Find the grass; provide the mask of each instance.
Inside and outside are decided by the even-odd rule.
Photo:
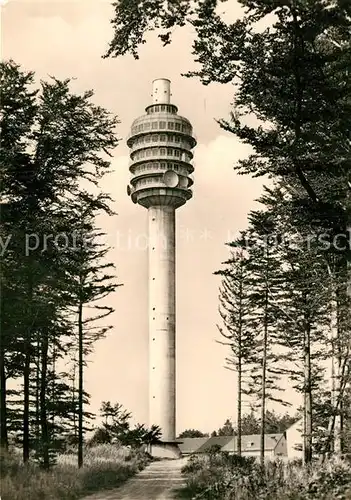
[[[57,465],[47,472],[42,470],[34,463],[22,464],[19,457],[13,453],[1,452],[1,500],[77,500],[96,491],[118,487],[140,470],[150,461],[144,453],[112,445],[101,445],[86,450],[84,468],[77,469],[77,457],[73,454],[66,454],[58,457]]]
[[[186,488],[178,492],[178,498],[188,499],[239,500],[351,500],[351,465],[347,461],[339,460],[331,461],[323,466],[314,465],[313,468],[307,468],[298,463],[292,463],[280,461],[268,462],[263,469],[253,460],[220,453],[210,456],[193,456],[183,470],[186,480]]]

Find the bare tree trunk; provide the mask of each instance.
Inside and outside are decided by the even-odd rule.
[[[43,465],[44,469],[48,469],[50,465],[49,458],[49,437],[47,416],[46,397],[47,376],[48,356],[48,332],[44,330],[43,334],[41,354],[41,369],[40,392],[40,414],[41,436],[41,441],[43,453]]]
[[[342,387],[342,379],[345,373],[343,370],[344,359],[349,364],[349,349],[351,341],[349,326],[350,322],[350,309],[351,305],[350,298],[348,295],[348,286],[347,282],[349,271],[347,261],[344,265],[346,279],[346,283],[338,290],[337,302],[338,306],[338,318],[337,353],[337,373],[338,387]],[[335,427],[338,439],[337,448],[337,452],[339,456],[343,453],[343,449],[344,445],[343,441],[344,429],[344,412],[343,397],[340,398],[339,410],[335,412]]]
[[[83,467],[83,305],[80,301],[78,311],[78,376],[78,440],[78,467]]]
[[[26,462],[29,460],[30,447],[29,434],[30,428],[29,428],[30,384],[30,374],[31,352],[32,323],[33,317],[33,294],[32,267],[30,264],[28,280],[28,317],[30,325],[25,329],[24,336],[24,353],[25,361],[24,359],[23,382],[24,399],[23,418],[23,461]]]
[[[36,340],[36,347],[37,351],[36,354],[36,384],[35,388],[36,396],[36,421],[35,425],[36,441],[38,445],[40,442],[40,431],[41,427],[40,420],[41,422],[40,413],[40,384],[41,386],[40,377],[40,362],[41,364],[40,355],[40,336],[39,331],[37,331]]]
[[[242,365],[241,352],[240,354],[241,349],[239,349],[238,368],[238,384],[237,407],[237,454],[241,456],[242,452]]]
[[[29,446],[30,448],[29,439],[29,406],[30,374],[30,360],[31,362],[30,351],[31,346],[29,336],[27,332],[25,343],[25,358],[23,376],[24,403],[23,418],[23,461],[26,462],[29,460]]]
[[[238,384],[237,407],[237,452],[240,457],[242,453],[242,331],[243,327],[242,314],[243,313],[242,308],[243,307],[242,300],[243,293],[242,272],[242,264],[241,267],[241,276],[239,288],[239,324],[238,347],[238,361],[237,368]]]
[[[330,448],[330,444],[333,439],[335,422],[337,414],[341,406],[345,390],[350,380],[351,376],[351,366],[349,360],[351,349],[351,341],[348,346],[347,351],[343,360],[342,366],[340,371],[340,375],[336,392],[337,394],[337,400],[335,404],[333,415],[330,417],[328,425],[328,434],[325,446],[323,451],[322,458],[322,463],[324,463],[328,452]]]
[[[53,409],[51,415],[51,422],[53,430],[55,427],[55,412],[54,408],[56,407],[56,357],[56,343],[55,335],[54,333],[51,337],[52,339],[52,343],[53,347],[52,352],[52,376],[51,397],[52,407]]]
[[[311,372],[311,361],[310,338],[310,326],[308,322],[306,322],[304,336],[304,440],[303,444],[304,456],[304,463],[306,464],[311,463],[312,459],[312,395]]]
[[[335,411],[334,437],[334,452],[337,456],[341,456],[342,450],[342,399],[339,405],[339,409]],[[340,328],[338,328],[337,347],[337,352],[336,357],[337,359],[336,380],[339,380],[341,376],[342,362],[342,356],[341,335]],[[334,401],[333,408],[336,406],[337,394],[336,392],[334,396]],[[338,388],[339,383],[334,385]]]
[[[5,360],[5,354],[3,346],[0,339],[0,400],[0,446],[8,450],[8,442],[7,419],[7,412],[6,389],[6,383]]]
[[[336,371],[336,366],[337,362],[336,353],[338,334],[338,302],[337,302],[335,290],[333,288],[331,300],[330,329],[331,355],[331,407],[334,408],[337,400],[336,385],[337,387],[336,380],[337,376]],[[340,437],[339,418],[337,418],[335,423],[333,439],[331,443],[331,451],[337,454],[341,453],[340,452]]]
[[[343,394],[348,375],[346,369],[351,346],[348,328],[350,311],[350,281],[348,277],[350,274],[349,267],[350,265],[347,258],[336,266],[333,271],[328,264],[328,271],[334,286],[332,293],[331,304],[331,342],[332,348],[331,365],[331,400],[332,414],[329,418],[327,444],[324,449],[322,461],[324,461],[327,453],[331,451],[340,456],[343,450],[343,428],[344,424],[343,411]],[[340,278],[346,278],[341,285],[337,283]]]
[[[73,431],[75,443],[78,436],[77,420],[76,407],[76,392],[75,388],[76,380],[76,359],[74,356],[73,364],[72,385],[72,399],[73,419]]]
[[[261,418],[260,441],[260,463],[262,467],[264,466],[265,456],[265,430],[266,424],[265,420],[266,414],[266,385],[267,363],[268,334],[268,289],[266,288],[264,319],[264,335],[263,342],[262,365],[262,383],[261,406]]]

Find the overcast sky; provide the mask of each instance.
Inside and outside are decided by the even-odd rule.
[[[232,240],[239,230],[246,227],[247,215],[261,191],[261,181],[237,175],[232,169],[236,161],[247,156],[249,148],[219,128],[215,118],[228,118],[234,90],[231,85],[212,84],[205,87],[198,80],[181,77],[182,73],[194,68],[190,46],[192,35],[188,28],[175,33],[173,44],[163,49],[155,35],[148,37],[148,43],[141,48],[138,62],[128,55],[117,59],[101,59],[112,35],[110,21],[113,11],[109,3],[102,0],[58,1],[2,0],[2,59],[12,58],[25,69],[35,71],[38,79],[46,79],[51,75],[62,79],[73,77],[72,90],[79,92],[94,88],[94,101],[119,116],[118,136],[122,139],[114,154],[112,165],[113,173],[101,184],[115,199],[113,207],[118,215],[111,218],[103,217],[102,224],[113,247],[109,257],[116,263],[119,282],[124,283],[111,298],[115,311],[112,320],[114,326],[106,338],[98,343],[86,371],[86,388],[91,394],[92,411],[97,411],[103,399],[121,403],[141,422],[148,422],[148,380],[147,255],[145,240],[147,228],[147,211],[140,206],[134,205],[125,192],[129,180],[128,151],[125,140],[133,119],[144,113],[145,106],[151,103],[151,81],[156,78],[169,78],[172,83],[172,102],[178,106],[179,113],[190,120],[198,140],[194,162],[194,197],[177,211],[177,432],[189,427],[209,431],[221,426],[226,418],[235,418],[236,391],[234,374],[222,367],[226,349],[214,341],[220,337],[215,324],[219,322],[218,307],[218,278],[212,274],[229,255],[225,242]],[[230,18],[236,18],[241,12],[232,0]]]

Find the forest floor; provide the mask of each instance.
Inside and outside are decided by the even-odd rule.
[[[82,500],[172,500],[177,498],[177,491],[184,487],[185,483],[181,473],[181,469],[187,463],[187,457],[175,460],[162,460],[153,462],[143,470],[120,487],[112,490],[106,490],[102,492],[87,496]]]

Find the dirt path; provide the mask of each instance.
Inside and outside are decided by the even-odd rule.
[[[88,496],[84,500],[153,500],[173,500],[175,498],[175,491],[184,486],[184,481],[181,474],[181,469],[185,464],[187,460],[183,458],[176,460],[164,460],[152,463],[146,468],[128,481],[122,486],[116,489],[98,493]]]

